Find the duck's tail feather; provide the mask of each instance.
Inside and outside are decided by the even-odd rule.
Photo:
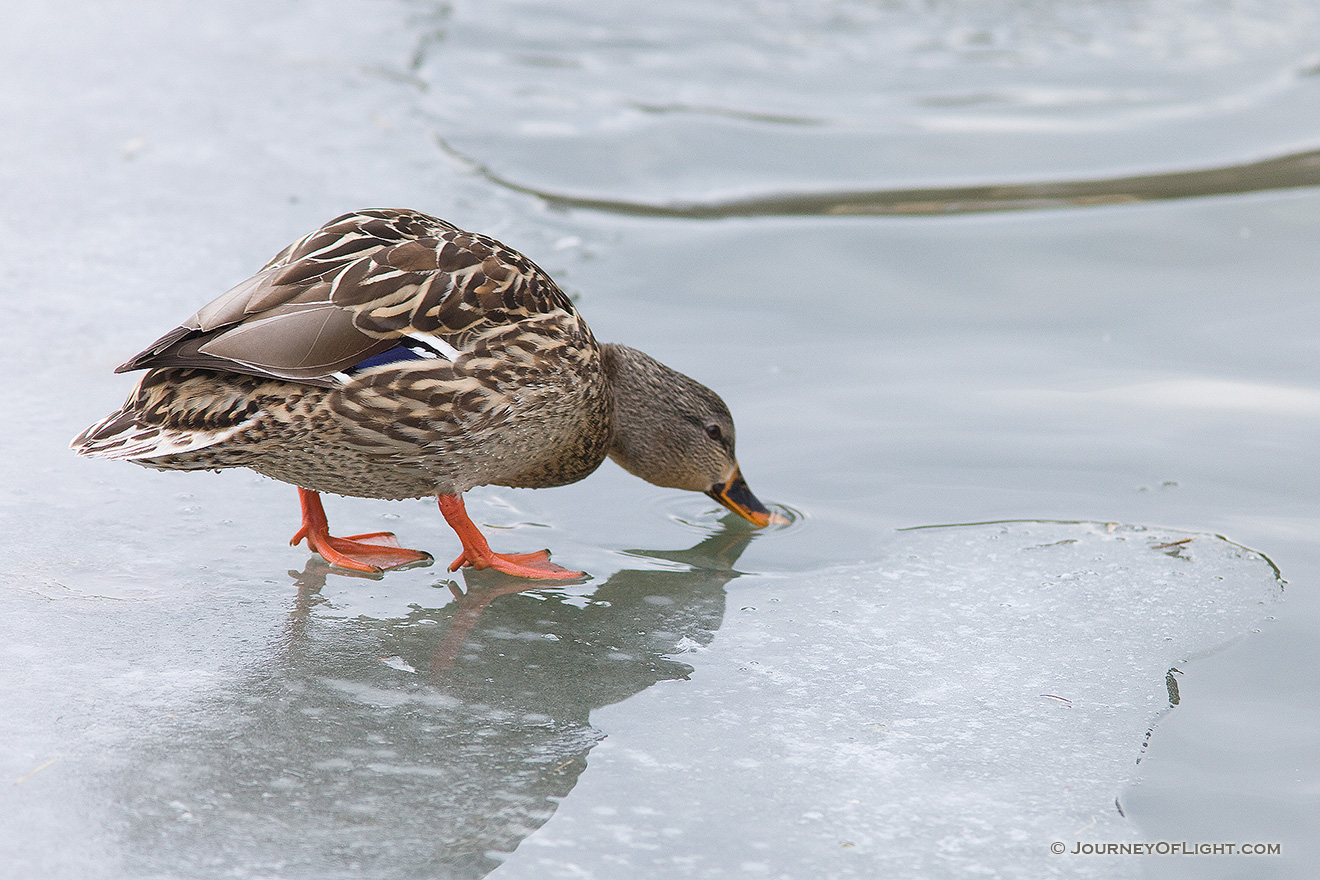
[[[121,410],[89,427],[72,440],[70,448],[78,454],[88,457],[137,461],[144,464],[152,464],[151,459],[166,458],[193,452],[222,443],[245,426],[237,426],[218,431],[186,431],[138,422],[134,413]],[[198,469],[213,466],[198,462]],[[183,463],[174,463],[175,468]]]
[[[215,467],[204,460],[189,461],[186,455],[223,443],[252,424],[259,413],[249,413],[247,418],[220,424],[199,424],[197,420],[162,418],[157,408],[145,407],[142,384],[132,392],[123,407],[87,428],[71,441],[70,448],[79,455],[97,458],[134,461],[148,466],[184,469]]]

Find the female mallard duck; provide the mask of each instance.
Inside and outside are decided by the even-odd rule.
[[[304,520],[295,537],[335,566],[373,572],[431,559],[425,552],[402,548],[392,533],[331,537],[318,492],[395,500],[433,495],[464,548],[449,570],[465,565],[529,578],[570,578],[582,576],[547,561],[550,553],[496,554],[464,511],[462,492],[485,484],[537,488],[568,484],[587,477],[609,455],[626,470],[656,485],[704,492],[759,527],[777,519],[750,493],[734,457],[734,426],[726,405],[715,392],[630,347],[598,343],[567,297],[532,260],[494,240],[415,211],[382,209],[346,214],[287,247],[260,272],[219,297],[116,371],[149,369],[121,409],[84,431],[71,444],[80,455],[127,460],[158,469],[194,470],[245,467],[298,487]]]

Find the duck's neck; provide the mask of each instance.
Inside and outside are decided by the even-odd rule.
[[[707,487],[690,475],[690,464],[685,460],[679,436],[684,428],[690,429],[692,402],[696,400],[724,409],[716,394],[695,381],[638,350],[617,344],[603,344],[601,348],[604,367],[612,391],[613,409],[611,416],[612,430],[608,455],[625,470],[656,485],[702,491]],[[714,399],[713,405],[704,399],[708,396]]]
[[[632,474],[646,478],[639,470],[647,430],[656,428],[648,403],[664,393],[662,378],[669,368],[639,350],[612,343],[601,344],[602,361],[611,392],[611,434],[608,455]]]

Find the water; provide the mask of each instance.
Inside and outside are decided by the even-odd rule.
[[[628,5],[375,3],[360,7],[290,2],[183,11],[166,4],[16,4],[2,37],[6,72],[3,188],[7,456],[0,457],[5,646],[4,846],[17,876],[265,876],[537,874],[572,863],[605,877],[621,857],[658,876],[793,875],[804,856],[864,876],[869,869],[1151,877],[1307,877],[1315,855],[1317,573],[1314,450],[1320,399],[1310,373],[1320,322],[1315,306],[1317,14],[1309,3],[781,3]],[[502,238],[535,258],[571,292],[600,338],[636,345],[720,390],[738,418],[740,462],[756,494],[798,513],[793,527],[755,536],[726,523],[708,500],[649,487],[608,466],[580,485],[553,491],[478,490],[467,503],[498,549],[553,548],[556,561],[594,574],[586,584],[498,597],[499,583],[422,568],[370,580],[329,573],[283,543],[297,525],[293,491],[247,474],[173,475],[74,459],[63,445],[128,390],[115,365],[305,231],[352,206],[411,205]],[[1021,519],[1108,522],[1224,535],[1268,556],[1287,578],[1286,598],[1170,646],[1141,640],[1139,623],[1188,614],[1232,565],[1196,557],[1197,578],[1143,605],[1123,577],[1041,611],[1055,634],[1130,615],[1123,665],[1092,668],[1075,682],[1103,701],[1126,688],[1131,709],[1085,727],[1093,752],[991,700],[1016,679],[1032,683],[1030,713],[1062,707],[1034,683],[1077,647],[1035,635],[1024,644],[991,625],[994,591],[980,576],[1025,589],[1031,568],[958,550],[957,530],[895,532],[904,526]],[[835,697],[849,655],[911,671],[922,659],[965,667],[947,640],[961,625],[988,641],[957,699],[912,711],[902,677]],[[1053,840],[1281,842],[1283,856],[1062,860],[1046,851]],[[433,504],[327,500],[331,523],[347,533],[386,527],[442,558],[453,542]],[[981,724],[958,747],[1065,755],[1043,775],[1011,760],[971,791],[921,771],[969,720]],[[768,597],[811,623],[808,655],[785,648]],[[938,567],[876,603],[884,574],[905,571],[907,546]],[[808,694],[746,689],[740,665],[755,660]],[[765,762],[788,747],[755,726],[764,717],[809,751],[800,771]],[[860,727],[876,736],[868,764],[822,760]],[[956,800],[962,828],[911,819]],[[1264,573],[1233,582],[1232,599],[1258,598]],[[822,629],[837,613],[885,639]],[[1179,703],[1170,712],[1166,678],[1175,666]]]

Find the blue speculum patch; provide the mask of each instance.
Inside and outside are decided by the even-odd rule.
[[[405,345],[401,345],[367,358],[354,365],[350,370],[355,371],[404,361],[421,359],[425,356],[414,348]]]

